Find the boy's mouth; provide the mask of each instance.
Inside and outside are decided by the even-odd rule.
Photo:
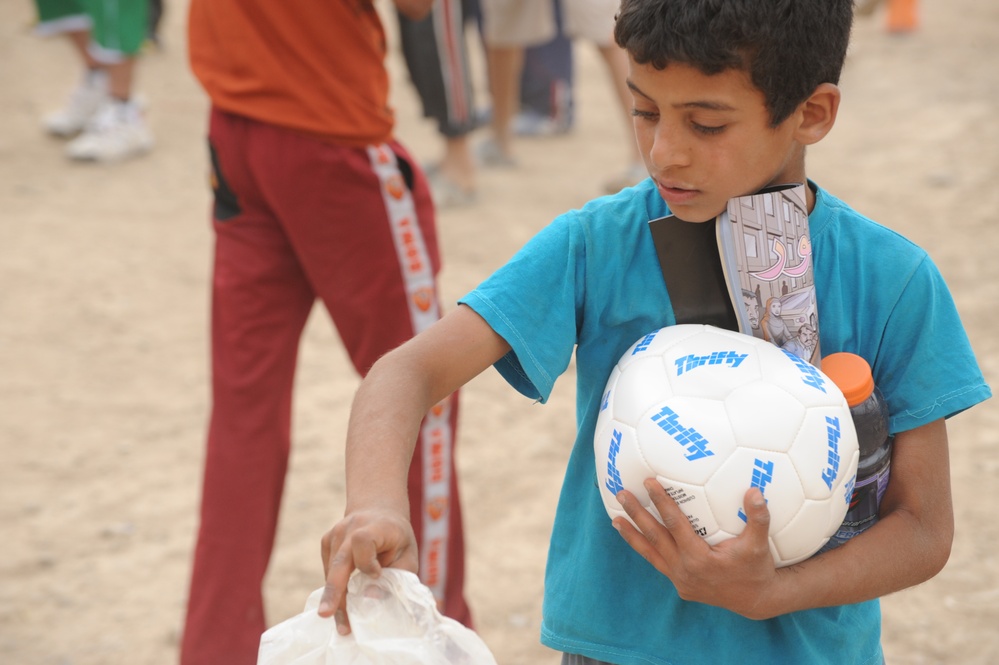
[[[689,187],[682,183],[678,183],[654,179],[658,190],[661,196],[667,204],[673,205],[687,203],[699,194],[699,190]]]

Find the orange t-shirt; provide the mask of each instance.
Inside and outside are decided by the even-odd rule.
[[[309,133],[331,141],[352,145],[369,145],[389,139],[394,119],[388,104],[388,75],[384,65],[386,42],[383,27],[371,0],[191,0],[189,18],[189,56],[192,69],[216,107],[242,116]]]

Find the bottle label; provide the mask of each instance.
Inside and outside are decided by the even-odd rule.
[[[851,497],[850,506],[843,522],[830,541],[838,544],[846,541],[860,533],[875,523],[878,517],[878,508],[888,484],[890,473],[890,464],[885,464],[879,471],[872,475],[862,479],[858,479]]]

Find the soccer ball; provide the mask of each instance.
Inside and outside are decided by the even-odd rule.
[[[660,329],[639,339],[621,356],[606,385],[594,433],[594,447],[599,490],[608,515],[629,518],[615,497],[621,489],[629,489],[653,516],[660,517],[641,483],[654,476],[683,510],[695,531],[713,545],[740,533],[745,526],[744,493],[752,486],[761,488],[771,515],[769,546],[777,567],[798,563],[818,551],[835,532],[845,517],[856,477],[859,454],[857,439],[848,404],[836,385],[811,364],[762,339],[705,325],[678,325]]]

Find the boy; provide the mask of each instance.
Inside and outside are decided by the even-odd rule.
[[[823,352],[851,351],[867,359],[889,404],[895,441],[891,480],[876,525],[844,546],[787,568],[775,569],[765,542],[769,516],[759,491],[746,491],[747,526],[742,535],[711,548],[697,535],[654,479],[645,485],[666,526],[659,525],[627,491],[618,496],[640,529],[606,516],[596,487],[591,435],[604,383],[620,354],[640,335],[675,322],[646,222],[671,212],[691,224],[718,216],[729,199],[777,183],[806,182],[804,148],[824,138],[835,122],[840,96],[837,84],[849,37],[852,0],[624,0],[614,33],[629,54],[636,136],[652,179],[559,217],[438,324],[379,361],[357,393],[347,439],[347,514],[323,539],[327,588],[320,614],[335,614],[344,631],[343,592],[350,571],[416,566],[413,538],[406,520],[405,473],[418,422],[427,408],[492,364],[523,394],[544,401],[576,349],[578,434],[566,473],[549,548],[541,642],[565,653],[563,663],[667,664],[734,663],[881,664],[879,597],[935,576],[948,558],[953,532],[945,419],[989,397],[946,285],[926,254],[907,240],[861,216],[811,182],[806,187]]]

